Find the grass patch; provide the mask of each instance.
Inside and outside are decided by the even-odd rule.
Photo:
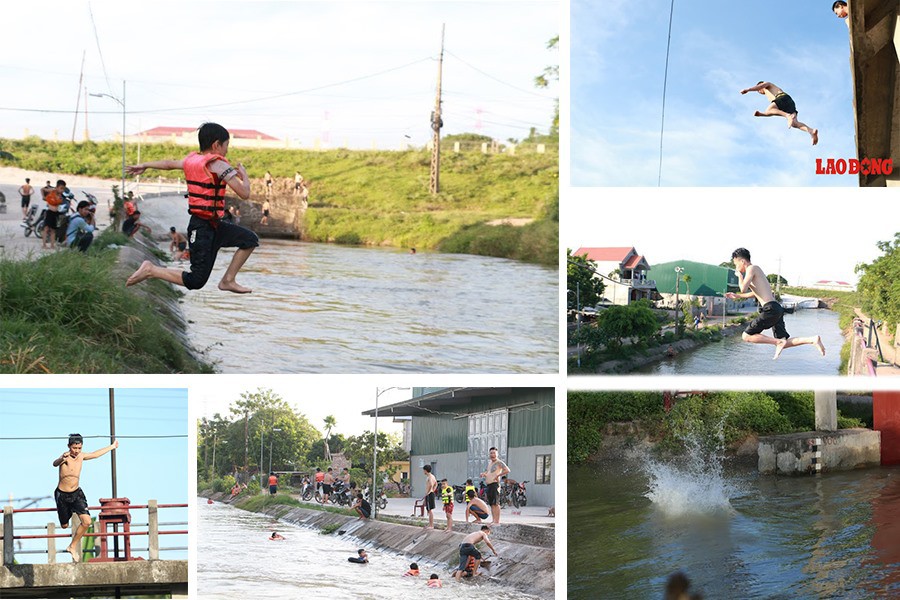
[[[335,523],[329,524],[324,526],[320,531],[320,535],[329,535],[333,533],[338,530],[342,524]]]
[[[272,506],[279,506],[300,507],[304,506],[301,502],[285,494],[281,494],[271,495],[267,494],[254,496],[238,502],[234,505],[241,509],[253,512],[260,512],[265,508]]]
[[[251,165],[247,171],[254,184],[261,189],[264,172],[269,169],[276,179],[274,189],[275,197],[290,196],[297,164],[311,184],[309,203],[302,226],[302,238],[307,241],[409,247],[506,257],[550,266],[558,266],[558,211],[559,159],[558,146],[549,143],[545,154],[527,151],[527,145],[520,145],[515,154],[486,154],[476,151],[454,153],[446,145],[441,154],[441,192],[433,196],[428,190],[431,152],[425,148],[400,151],[352,151],[344,149],[321,151],[232,148],[233,159]],[[121,144],[53,142],[30,138],[23,140],[3,140],[4,149],[16,156],[16,160],[0,162],[25,169],[118,179],[121,167]],[[141,150],[141,160],[148,161],[184,156],[191,149],[171,144],[145,144]],[[536,221],[523,227],[490,227],[483,224],[490,220],[527,217]],[[137,144],[126,146],[127,159],[137,163]]]
[[[118,252],[108,247],[119,242],[116,234],[109,232],[100,236],[89,252],[59,251],[32,261],[0,261],[0,310],[0,373],[150,373],[211,372],[210,367],[195,360],[186,350],[179,339],[164,328],[164,317],[147,301],[136,301],[136,296],[124,287],[121,277],[113,273]]]

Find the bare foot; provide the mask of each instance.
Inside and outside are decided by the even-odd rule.
[[[153,265],[150,261],[143,261],[141,265],[126,281],[126,286],[132,286],[145,280],[151,277],[152,273]]]
[[[812,145],[817,145],[818,141],[818,131],[817,129],[813,129],[811,133],[812,141]]]
[[[765,114],[759,111],[755,111],[753,116],[757,117],[761,117],[765,116]]]
[[[70,553],[72,557],[74,563],[78,563],[82,561],[81,560],[80,553],[70,546],[66,548],[66,552]]]
[[[797,115],[795,112],[794,114],[788,115],[787,119],[788,123],[788,127],[789,129],[793,127]]]
[[[816,340],[814,344],[817,348],[822,356],[824,357],[826,354],[825,348],[821,340],[821,336],[816,336]]]
[[[773,357],[773,360],[777,360],[781,353],[785,349],[788,339],[779,339],[776,345],[775,353]]]
[[[241,294],[251,293],[252,289],[244,287],[238,284],[235,280],[227,281],[223,279],[218,285],[218,288],[223,291],[228,291]]]

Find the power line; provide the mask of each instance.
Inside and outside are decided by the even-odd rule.
[[[669,60],[671,36],[672,25],[674,10],[674,0],[671,0],[670,11],[670,17],[668,31],[667,45],[664,78],[664,82],[662,104],[662,113],[660,137],[660,152],[658,178],[658,188],[661,184],[661,175],[663,156],[663,136],[664,128],[665,106],[667,83],[667,76]]]
[[[187,438],[188,434],[166,435],[117,435],[113,436],[119,439],[150,439],[173,438]],[[70,436],[50,436],[48,437],[0,437],[0,441],[13,441],[36,440],[68,440]],[[105,438],[111,437],[109,434],[103,434],[99,435],[82,435],[82,439]]]
[[[101,64],[106,82],[107,83],[108,91],[112,92],[101,48],[98,34],[91,7],[90,2],[88,2],[88,8],[89,12],[95,39],[97,46]]]
[[[534,91],[522,88],[504,81],[482,70],[449,51],[446,51],[448,55],[452,56],[473,70],[501,84],[521,92],[543,98],[549,98],[548,96]]]

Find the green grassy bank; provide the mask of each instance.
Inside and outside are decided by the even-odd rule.
[[[715,392],[678,399],[668,414],[664,409],[663,392],[570,392],[568,396],[567,423],[568,456],[572,463],[583,462],[600,449],[606,427],[612,423],[625,422],[636,423],[655,445],[658,451],[676,453],[684,449],[684,438],[688,431],[698,434],[709,447],[715,447],[721,433],[727,446],[736,444],[751,435],[768,435],[813,430],[815,420],[814,393],[807,392]],[[838,423],[839,428],[860,427],[865,425],[860,419],[842,416],[839,410]]]
[[[431,152],[425,149],[398,151],[354,151],[343,149],[320,151],[232,148],[228,158],[245,164],[252,179],[261,179],[268,168],[276,179],[275,194],[290,194],[296,170],[311,182],[309,205],[303,225],[303,238],[310,241],[397,246],[506,257],[551,266],[558,265],[558,148],[549,144],[546,153],[538,154],[530,144],[521,144],[514,154],[483,154],[477,150],[455,153],[445,145],[441,154],[440,194],[432,195],[429,190]],[[0,147],[14,155],[16,160],[2,160],[0,164],[43,171],[115,179],[121,175],[121,146],[114,143],[84,143],[52,142],[31,138],[24,140],[0,140]],[[141,147],[142,162],[184,156],[191,148],[166,144],[150,144]],[[484,225],[491,220],[510,219],[534,219],[533,223],[521,227]],[[137,163],[137,145],[126,147],[126,162]],[[172,175],[176,173],[159,171],[147,175]]]
[[[118,251],[109,244],[124,245],[128,242],[124,236],[108,231],[97,239],[88,253],[64,250],[45,255],[33,261],[0,261],[0,373],[182,373],[211,372],[211,368],[192,357],[175,334],[166,329],[163,315],[155,309],[153,303],[125,288],[123,274],[116,270]],[[147,282],[150,294],[165,297],[174,297],[175,292],[160,281]]]

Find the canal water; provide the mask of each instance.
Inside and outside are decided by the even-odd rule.
[[[204,350],[222,373],[369,373],[428,372],[451,373],[558,373],[559,351],[558,270],[491,257],[423,252],[414,255],[395,249],[363,248],[264,239],[237,279],[254,293],[242,296],[219,291],[216,286],[233,253],[223,249],[209,283],[204,290],[187,292],[182,305],[189,322],[190,341],[196,348]]]
[[[778,360],[772,360],[774,346],[744,342],[739,333],[728,337],[721,341],[704,345],[694,350],[682,352],[672,358],[635,370],[636,374],[682,375],[837,375],[840,364],[840,351],[844,341],[838,322],[840,317],[836,312],[824,309],[804,309],[785,315],[786,330],[794,337],[809,337],[820,335],[827,352],[823,358],[813,345],[807,345],[785,349]],[[763,333],[772,336],[771,329]]]
[[[668,575],[680,570],[692,581],[691,590],[709,598],[833,599],[900,598],[900,468],[879,468],[804,477],[760,476],[753,467],[724,466],[708,459],[692,465],[670,465],[646,457],[633,456],[613,464],[611,460],[570,470],[568,506],[568,599],[661,599]]]
[[[197,546],[197,589],[201,598],[244,600],[251,597],[271,599],[322,598],[374,600],[396,600],[426,594],[430,597],[457,599],[486,598],[509,600],[535,598],[485,580],[454,582],[446,565],[418,562],[422,574],[418,577],[402,577],[411,561],[408,557],[367,547],[371,563],[363,565],[349,563],[346,558],[356,555],[360,542],[334,535],[321,535],[317,532],[277,521],[266,516],[244,511],[219,503],[208,505],[205,498],[198,498],[199,535]],[[425,585],[430,573],[437,573],[445,584],[442,589],[430,589]],[[267,539],[274,529],[284,536],[286,540],[274,542]]]

